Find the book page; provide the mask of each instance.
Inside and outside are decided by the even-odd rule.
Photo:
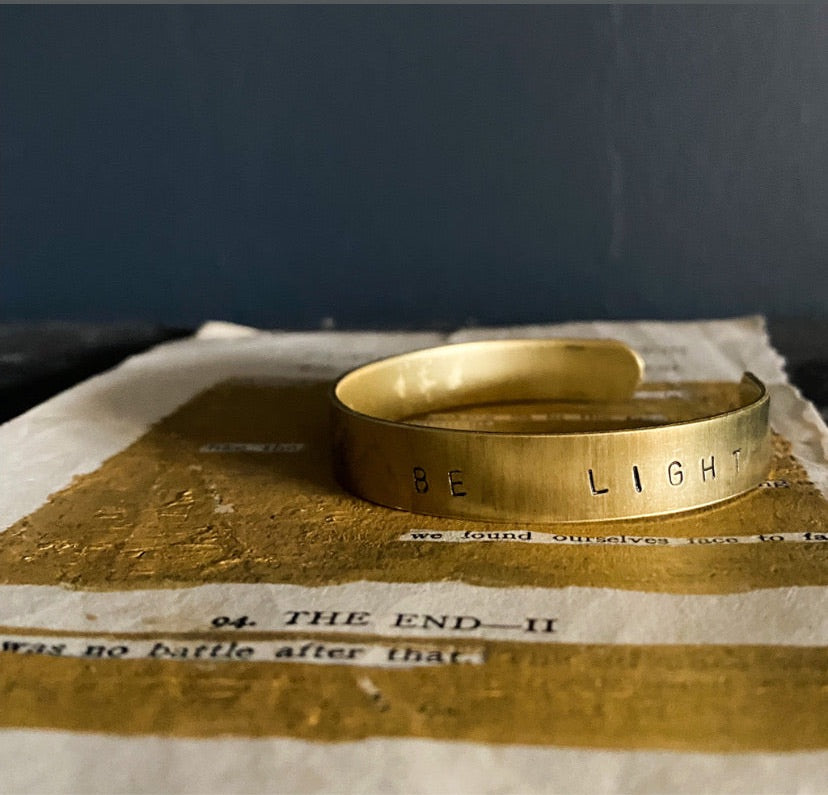
[[[0,757],[10,791],[355,792],[576,792],[819,791],[828,755],[826,584],[828,580],[828,433],[818,414],[789,383],[759,318],[695,323],[589,323],[458,332],[452,335],[320,332],[272,333],[210,323],[197,337],[160,346],[52,399],[0,428],[0,642],[4,699],[0,719]],[[750,369],[770,390],[775,457],[767,481],[753,492],[715,506],[656,518],[570,524],[487,523],[410,514],[366,503],[341,489],[331,471],[328,392],[339,373],[381,356],[448,342],[501,337],[611,337],[631,344],[646,360],[646,389],[668,401],[677,384],[696,380],[713,396]]]

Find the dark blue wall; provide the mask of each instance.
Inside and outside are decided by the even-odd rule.
[[[185,6],[0,6],[0,319],[142,319],[187,325],[211,316],[270,326],[316,326],[326,315],[347,326],[522,322],[603,316],[688,317],[759,311],[777,315],[828,315],[828,11],[827,7],[679,6]]]

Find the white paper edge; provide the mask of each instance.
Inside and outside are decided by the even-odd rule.
[[[714,792],[729,795],[822,795],[824,791],[828,752],[756,753],[691,753],[662,751],[582,749],[474,744],[466,742],[400,738],[369,738],[358,742],[314,743],[287,738],[245,738],[187,739],[147,736],[122,738],[105,735],[31,730],[0,731],[0,766],[6,793],[191,793],[195,795],[269,792],[344,795],[439,795],[501,795],[508,793],[559,795],[594,795],[598,793],[621,793],[689,795]]]

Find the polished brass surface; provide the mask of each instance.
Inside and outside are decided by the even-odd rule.
[[[391,357],[354,370],[337,381],[332,394],[334,455],[339,480],[354,494],[383,505],[419,513],[494,521],[551,522],[595,521],[658,515],[692,509],[719,502],[753,489],[767,477],[771,459],[768,394],[761,382],[748,372],[733,390],[735,399],[711,411],[708,406],[677,420],[653,410],[650,419],[632,416],[601,422],[612,405],[631,402],[644,370],[637,353],[616,340],[489,340],[444,346]],[[513,417],[523,410],[529,430],[470,428],[467,421],[451,425],[450,414],[465,411],[468,417],[484,406],[492,417]],[[559,431],[532,431],[532,406],[558,407]],[[578,408],[583,424],[571,423],[573,405]],[[677,386],[691,394],[692,383]]]

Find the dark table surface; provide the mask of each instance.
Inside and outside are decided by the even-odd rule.
[[[61,391],[95,374],[113,367],[126,358],[162,342],[193,334],[193,329],[134,323],[113,324],[51,323],[0,324],[0,422],[5,422]],[[772,343],[786,359],[789,377],[828,419],[828,319],[772,319],[767,321]]]

